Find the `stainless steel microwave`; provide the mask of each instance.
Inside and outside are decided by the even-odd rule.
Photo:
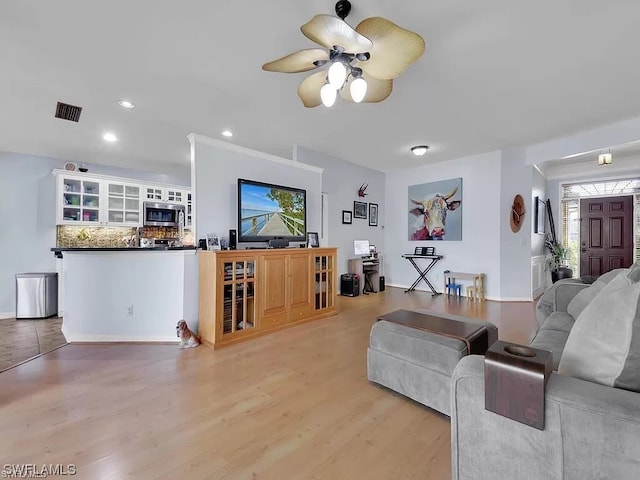
[[[184,218],[185,207],[184,205],[176,204],[149,202],[144,202],[143,207],[143,222],[144,226],[154,226],[175,227],[179,227],[180,212],[182,212],[182,218]]]

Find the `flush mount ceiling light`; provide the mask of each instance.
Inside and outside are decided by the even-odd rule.
[[[429,146],[425,145],[421,145],[419,146],[415,146],[411,147],[411,152],[416,156],[422,156],[426,154],[429,148]]]
[[[612,155],[609,149],[609,153],[603,153],[598,156],[598,165],[610,165],[612,162]]]
[[[120,106],[126,109],[132,109],[136,106],[133,103],[126,100],[120,100],[118,103]]]
[[[111,143],[118,141],[116,135],[110,132],[103,134],[103,139],[108,142]]]
[[[424,51],[425,45],[423,38],[418,34],[405,29],[382,17],[372,17],[364,20],[354,29],[344,21],[351,9],[351,3],[346,0],[341,0],[336,3],[335,10],[337,17],[329,15],[317,15],[310,21],[301,27],[302,34],[325,49],[316,48],[301,50],[263,65],[262,70],[285,73],[297,73],[310,71],[325,66],[330,67],[305,78],[298,88],[298,94],[305,107],[311,108],[323,104],[328,107],[332,106],[338,93],[345,101],[375,103],[385,100],[392,92],[393,80],[398,77],[414,62],[420,58]],[[328,92],[329,88],[334,89],[334,94]]]
[[[222,131],[222,135],[226,137],[232,137],[233,135],[233,133],[229,130],[227,129]]]

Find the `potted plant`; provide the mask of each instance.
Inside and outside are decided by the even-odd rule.
[[[560,279],[565,278],[572,278],[574,272],[565,264],[570,251],[560,242],[550,238],[545,239],[545,245],[550,252],[551,256],[546,259],[546,268],[551,271],[552,281],[554,283]]]

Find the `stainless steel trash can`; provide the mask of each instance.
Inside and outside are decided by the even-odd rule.
[[[33,318],[44,318],[57,315],[58,305],[58,283],[57,272],[50,273],[26,273],[16,274],[16,319]]]

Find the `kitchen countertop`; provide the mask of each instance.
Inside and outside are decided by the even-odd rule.
[[[134,251],[138,252],[143,251],[177,251],[196,250],[197,247],[193,246],[173,247],[160,246],[158,247],[149,248],[137,247],[60,247],[50,248],[57,258],[62,258],[63,252],[100,252],[123,251]]]

